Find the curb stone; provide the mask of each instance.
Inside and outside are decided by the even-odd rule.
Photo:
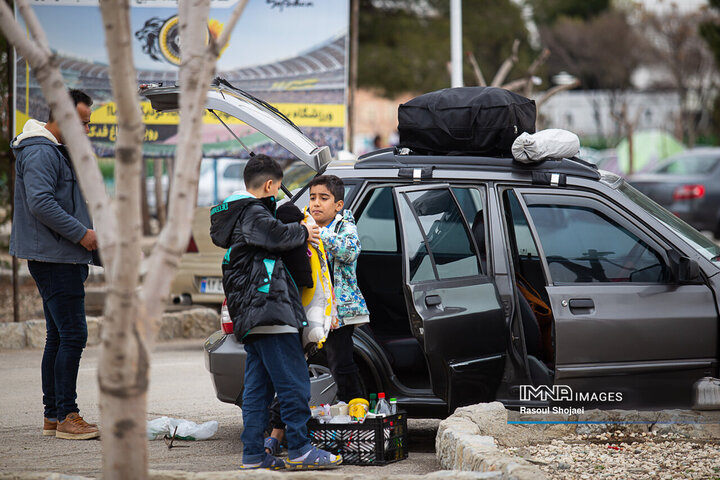
[[[499,401],[459,408],[449,417],[440,423],[436,439],[436,454],[441,468],[461,470],[502,472],[502,479],[530,480],[547,478],[540,469],[524,459],[501,450],[499,447],[520,447],[549,443],[553,440],[572,435],[594,435],[619,431],[625,433],[653,432],[657,434],[674,434],[697,440],[720,438],[720,411],[665,410],[659,411],[615,410],[589,410],[580,419],[578,415],[553,415],[543,420],[571,421],[582,420],[605,421],[609,423],[587,424],[550,424],[536,425],[508,424],[508,411]],[[523,415],[512,412],[514,420],[537,420],[537,416]],[[630,424],[611,423],[620,421],[637,422]]]
[[[476,414],[485,422],[499,426],[507,423],[507,412],[501,402],[493,402],[488,404],[481,404],[457,409],[455,413],[440,423],[436,439],[436,455],[441,467],[447,469],[499,473],[502,480],[539,480],[547,478],[541,470],[526,460],[506,453],[498,448],[495,438],[486,434],[488,430],[492,431],[497,429],[483,429],[484,425],[475,422]]]
[[[176,339],[188,339],[193,338],[204,339],[219,329],[219,314],[214,309],[202,307],[196,307],[182,311],[163,314],[158,326],[156,341],[164,341]],[[29,348],[39,349],[44,348],[46,335],[45,319],[33,319],[18,323],[6,322],[0,322],[0,350],[7,350]],[[87,316],[88,337],[87,346],[100,345],[103,317]]]
[[[17,472],[11,473],[0,473],[0,480],[94,480],[94,479],[87,477],[48,472]]]
[[[21,345],[24,346],[26,343],[26,336],[25,325],[21,323],[0,322],[0,350],[7,349],[23,348],[17,346]]]
[[[504,478],[500,472],[476,472],[440,471],[422,475],[400,475],[396,474],[382,475],[372,474],[343,473],[341,466],[339,469],[331,472],[312,471],[292,473],[292,479],[297,480],[332,479],[337,480],[479,480],[500,480]],[[244,471],[201,472],[168,471],[149,470],[149,480],[268,480],[287,479],[287,472],[262,470]],[[45,472],[17,472],[15,473],[0,473],[0,480],[94,480],[93,477],[74,476]]]

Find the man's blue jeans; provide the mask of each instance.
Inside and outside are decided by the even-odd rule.
[[[57,418],[59,422],[64,420],[66,415],[73,412],[78,412],[76,386],[80,359],[87,340],[87,328],[84,299],[85,295],[84,283],[88,275],[88,265],[28,261],[29,270],[35,281],[43,301],[43,306],[46,322],[46,342],[41,366],[44,412],[45,418]]]
[[[245,370],[242,410],[244,429],[241,437],[243,444],[243,464],[253,464],[261,462],[264,457],[264,431],[268,424],[269,411],[268,407],[276,393],[279,401],[282,421],[286,424],[286,436],[288,444],[288,458],[298,458],[311,449],[306,425],[311,416],[309,407],[310,395],[309,373],[298,334],[265,334],[250,339],[244,346],[247,354]]]

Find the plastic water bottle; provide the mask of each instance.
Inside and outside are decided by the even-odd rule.
[[[391,415],[395,415],[397,412],[397,402],[396,398],[390,398],[390,413]]]
[[[376,414],[381,414],[387,416],[391,415],[390,405],[385,398],[385,393],[381,391],[378,395],[378,399],[375,411]]]
[[[375,413],[376,406],[377,402],[377,394],[373,393],[369,393],[369,412],[374,413]]]

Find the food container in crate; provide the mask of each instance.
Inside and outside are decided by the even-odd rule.
[[[398,412],[397,414],[384,417],[366,418],[363,423],[334,424],[319,422],[313,418],[308,423],[308,429],[311,442],[314,446],[336,454],[343,455],[343,464],[364,465],[383,465],[407,458],[408,454],[407,435],[407,420],[405,412]]]

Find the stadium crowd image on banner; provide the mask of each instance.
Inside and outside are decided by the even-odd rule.
[[[343,148],[345,136],[349,11],[349,0],[314,0],[310,2],[290,2],[250,0],[218,61],[217,74],[237,87],[273,105],[303,130],[305,134],[317,143],[329,146],[333,155]],[[47,35],[49,43],[60,59],[60,68],[69,88],[83,89],[94,99],[89,136],[99,157],[113,157],[116,137],[116,112],[112,96],[102,20],[97,0],[58,0],[48,3],[41,0],[29,0]],[[178,79],[181,55],[176,0],[133,0],[131,11],[133,50],[139,85],[143,83],[174,84]],[[16,54],[15,103],[15,132],[19,133],[28,117],[46,121],[49,111],[40,88],[24,58]],[[157,113],[148,102],[142,102],[145,127],[144,155],[154,157],[172,156],[175,148],[179,116],[172,112]],[[247,153],[215,116],[206,112],[202,134],[203,155],[245,157]],[[220,116],[233,132],[257,153],[265,153],[281,158],[290,158],[291,154],[263,135],[234,118]],[[238,0],[212,0],[207,34],[218,37]],[[84,35],[68,35],[68,31],[82,31]],[[307,28],[312,25],[322,28]]]

